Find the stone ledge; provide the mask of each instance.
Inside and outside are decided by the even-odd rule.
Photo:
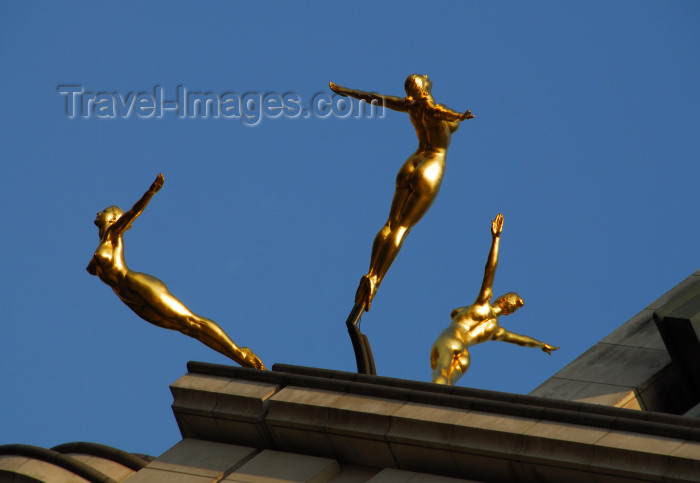
[[[189,363],[190,374],[175,383],[173,410],[181,427],[188,420],[188,434],[196,433],[201,438],[270,450],[304,454],[334,460],[343,465],[356,465],[381,469],[386,468],[483,481],[559,481],[563,478],[570,482],[607,481],[661,480],[668,471],[671,480],[700,481],[700,472],[695,471],[700,463],[700,422],[696,419],[577,403],[459,388],[448,388],[426,383],[303,368],[296,373],[291,366],[283,366],[284,371],[258,371],[199,363]],[[218,396],[190,394],[200,386],[205,393],[225,391],[225,410],[216,411]],[[253,443],[241,429],[242,424],[257,435]],[[660,453],[652,450],[660,445],[668,449]],[[205,423],[187,418],[194,416],[206,419]]]

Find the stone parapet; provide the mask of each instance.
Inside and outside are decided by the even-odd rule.
[[[692,418],[535,397],[324,370],[276,364],[271,372],[201,363],[189,363],[189,373],[173,384],[173,409],[183,437],[250,448],[252,459],[240,467],[250,466],[264,451],[318,458],[320,481],[332,481],[347,468],[364,477],[345,481],[370,481],[389,471],[484,482],[518,481],[525,482],[567,482],[700,481],[700,421]],[[238,478],[236,469],[221,474],[225,481],[259,481]]]

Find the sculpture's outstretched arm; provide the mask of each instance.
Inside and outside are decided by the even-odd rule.
[[[372,101],[376,101],[381,105],[390,109],[402,112],[406,112],[412,103],[412,99],[408,98],[402,98],[394,96],[387,96],[376,93],[367,92],[346,88],[330,82],[329,85],[331,90],[341,95],[351,97],[371,103]]]
[[[476,117],[468,110],[463,113],[459,113],[441,104],[435,104],[432,109],[433,113],[440,119],[447,121],[463,121],[469,119]]]
[[[129,229],[132,223],[143,211],[155,193],[159,191],[163,185],[164,181],[164,178],[161,172],[156,178],[150,187],[138,201],[134,204],[132,208],[123,214],[109,229],[111,237],[115,238],[123,234],[123,232]]]
[[[530,337],[510,332],[500,326],[494,335],[492,340],[502,341],[515,344],[520,346],[527,347],[541,348],[545,352],[551,355],[551,351],[559,350],[559,347],[549,345]]]
[[[492,233],[492,244],[485,268],[485,272],[483,282],[475,303],[478,304],[482,304],[487,302],[491,299],[492,293],[492,288],[495,276],[497,266],[500,238],[503,227],[503,215],[499,213],[492,223],[491,231]]]

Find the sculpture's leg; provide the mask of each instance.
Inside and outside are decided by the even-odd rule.
[[[397,184],[391,205],[388,220],[375,237],[373,244],[368,275],[371,278],[375,278],[382,263],[383,256],[386,246],[387,239],[395,228],[400,224],[401,215],[405,210],[406,204],[411,195],[411,191],[407,176],[401,176],[401,178],[406,178],[406,182],[397,180]]]
[[[409,226],[398,226],[393,229],[392,232],[385,242],[385,246],[381,263],[377,269],[376,280],[374,291],[378,288],[389,269],[398,255],[404,241],[412,228]]]
[[[355,304],[346,322],[356,359],[357,371],[359,373],[376,375],[376,370],[371,349],[367,337],[361,333],[358,324],[361,318],[364,306],[360,304]]]
[[[120,297],[135,313],[150,323],[166,329],[175,330],[198,340],[213,349],[245,367],[266,369],[260,360],[250,349],[236,345],[218,324],[211,320],[197,315],[192,312],[178,299],[171,294],[164,283],[155,277],[143,273],[130,271],[124,279],[124,288]]]
[[[435,187],[428,185],[419,177],[420,171],[414,171],[411,178],[411,189],[403,204],[401,212],[392,215],[396,219],[391,219],[391,232],[385,240],[379,267],[375,267],[376,278],[375,291],[382,281],[399,252],[405,239],[412,229],[422,218],[426,214],[433,203],[439,191],[439,181]]]
[[[380,264],[380,261],[386,240],[391,233],[391,225],[389,220],[380,230],[375,237],[372,247],[370,263],[369,268],[368,277],[372,277],[376,272],[376,270]]]
[[[195,335],[188,334],[197,339],[209,347],[232,359],[244,367],[248,367],[258,369],[265,370],[265,367],[261,360],[247,347],[240,347],[236,345],[218,324],[208,319],[194,315],[198,326]]]
[[[383,277],[379,275],[381,268],[385,263],[387,249],[388,239],[391,235],[393,230],[396,228],[407,203],[411,195],[411,190],[408,180],[408,176],[413,169],[412,164],[407,162],[402,169],[397,178],[396,189],[393,197],[388,220],[375,237],[373,243],[370,261],[369,271],[367,275],[363,276],[358,287],[355,298],[355,303],[364,305],[364,310],[369,311],[371,304]]]

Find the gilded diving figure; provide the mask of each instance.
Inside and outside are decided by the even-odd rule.
[[[445,159],[451,136],[459,126],[459,122],[475,117],[468,111],[460,113],[436,103],[431,93],[432,83],[426,75],[409,75],[405,82],[406,97],[389,96],[346,88],[330,82],[330,88],[336,93],[381,105],[392,110],[408,113],[417,135],[419,143],[417,149],[405,162],[398,172],[395,190],[387,222],[375,237],[372,248],[369,272],[362,277],[355,298],[355,303],[361,305],[368,311],[379,286],[397,255],[407,235],[429,209],[438,194],[445,169]]]
[[[470,364],[470,356],[468,347],[491,340],[508,342],[522,346],[539,348],[548,354],[560,348],[539,341],[530,337],[513,333],[499,326],[498,320],[499,316],[511,314],[524,305],[523,299],[516,292],[509,292],[490,303],[493,294],[492,289],[497,266],[500,238],[503,226],[503,217],[500,213],[492,223],[492,243],[486,266],[482,285],[475,302],[471,305],[454,309],[451,313],[451,323],[448,328],[442,331],[433,345],[430,354],[430,361],[432,372],[432,379],[435,383],[452,385],[466,372]]]
[[[139,201],[126,213],[116,206],[111,206],[98,213],[94,223],[99,229],[100,242],[87,268],[88,273],[96,276],[113,289],[117,296],[140,317],[156,326],[177,331],[194,338],[245,367],[266,369],[259,358],[247,347],[238,347],[217,323],[193,313],[179,300],[171,294],[162,281],[150,275],[130,270],[125,264],[123,234],[143,211],[155,193],[161,189],[164,181],[163,175],[159,174],[156,179]]]

